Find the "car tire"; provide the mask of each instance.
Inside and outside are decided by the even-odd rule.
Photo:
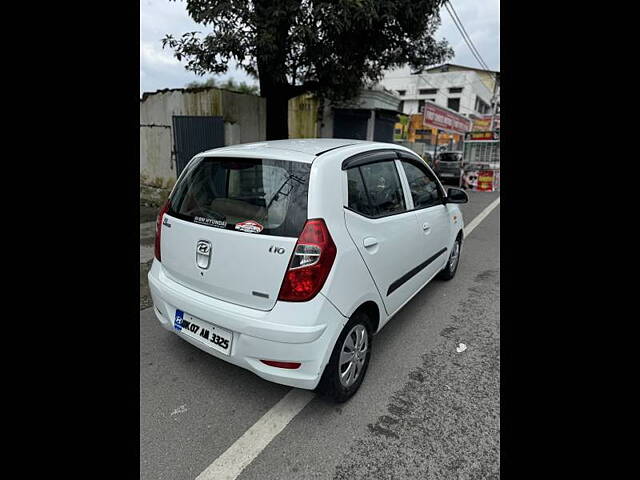
[[[328,363],[316,390],[323,395],[338,403],[344,402],[356,393],[364,379],[371,355],[372,337],[372,329],[369,317],[362,311],[354,314],[345,326],[337,340]],[[357,353],[349,361],[348,350],[356,346]],[[349,368],[354,370],[350,373],[346,373]],[[358,336],[364,332],[364,337]],[[343,351],[348,355],[342,356]]]
[[[455,241],[445,268],[439,273],[439,278],[446,281],[451,280],[456,274],[459,263],[460,256],[462,248],[462,243],[461,238],[462,237],[458,236]]]

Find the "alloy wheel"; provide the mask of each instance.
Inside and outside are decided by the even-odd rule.
[[[454,272],[457,266],[458,260],[459,260],[460,246],[460,241],[456,240],[453,247],[449,262],[449,271]]]
[[[366,328],[361,324],[357,324],[351,330],[345,338],[340,353],[340,358],[338,364],[338,372],[341,384],[347,388],[353,385],[361,375],[366,359],[368,352],[368,334]]]

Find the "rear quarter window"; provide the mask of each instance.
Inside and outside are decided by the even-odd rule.
[[[311,164],[281,160],[205,157],[195,160],[179,181],[170,200],[169,215],[185,220],[217,228],[222,228],[257,234],[295,237],[299,235],[307,218],[308,183]]]

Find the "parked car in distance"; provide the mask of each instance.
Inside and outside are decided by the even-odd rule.
[[[455,151],[448,151],[437,154],[435,162],[434,170],[438,177],[443,181],[454,183],[459,185],[460,181],[462,165],[463,152]]]
[[[453,187],[446,192],[434,173],[418,155],[400,145],[340,139],[306,139],[273,141],[225,147],[197,154],[186,166],[157,218],[154,260],[148,276],[154,311],[161,325],[203,351],[274,382],[304,389],[318,389],[339,402],[347,400],[361,386],[371,357],[373,336],[415,295],[436,276],[448,281],[456,274],[463,242],[463,220],[458,204],[468,201],[465,191]]]

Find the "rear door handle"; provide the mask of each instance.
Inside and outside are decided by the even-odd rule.
[[[426,222],[422,224],[422,227],[423,231],[428,232],[431,228],[431,226]]]
[[[365,248],[367,248],[372,247],[378,244],[378,242],[376,238],[372,237],[366,237],[365,239],[364,237],[363,244]]]

